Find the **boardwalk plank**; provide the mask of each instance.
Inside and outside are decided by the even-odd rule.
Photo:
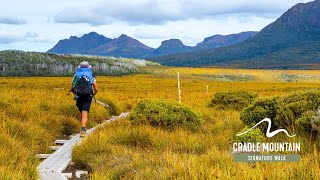
[[[58,148],[55,152],[48,157],[38,166],[38,170],[40,175],[40,179],[47,180],[63,180],[67,179],[65,175],[62,173],[65,168],[69,165],[72,159],[72,149],[76,144],[81,143],[81,141],[80,134],[78,134],[74,136],[69,140],[56,140],[55,143],[58,144],[64,144]],[[96,129],[102,127],[106,124],[116,120],[119,119],[127,117],[130,113],[121,113],[119,116],[111,118],[110,120],[105,121],[105,122],[90,129],[87,132],[88,135],[92,134]]]

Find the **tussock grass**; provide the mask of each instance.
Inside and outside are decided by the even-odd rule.
[[[173,132],[170,132],[148,126],[131,126],[129,120],[121,120],[108,125],[90,137],[82,144],[74,148],[73,155],[73,159],[80,168],[86,168],[94,173],[90,174],[92,179],[159,179],[181,178],[186,179],[213,179],[217,178],[224,179],[280,179],[289,178],[298,179],[319,178],[319,159],[315,159],[318,155],[318,151],[315,149],[308,154],[304,155],[300,163],[233,163],[232,156],[227,147],[219,148],[216,141],[223,141],[223,143],[228,143],[227,138],[213,138],[212,135],[196,134],[191,134],[186,131],[180,129]]]
[[[178,101],[177,92],[176,71],[180,72],[182,96],[182,103],[201,113],[203,118],[203,122],[198,131],[193,132],[180,128],[170,131],[141,124],[133,126],[127,119],[109,124],[104,128],[96,132],[82,144],[74,149],[73,159],[79,167],[91,170],[91,175],[93,179],[119,178],[162,179],[174,178],[179,179],[302,179],[319,179],[319,150],[308,140],[301,140],[298,136],[289,141],[301,141],[303,149],[301,163],[232,163],[231,145],[235,138],[235,134],[241,131],[245,126],[240,119],[240,112],[232,110],[220,110],[208,107],[213,95],[219,92],[235,92],[242,91],[256,93],[259,98],[268,98],[276,96],[286,96],[291,94],[308,90],[319,90],[320,80],[316,78],[309,79],[303,78],[291,83],[282,82],[274,75],[279,74],[299,74],[307,76],[316,76],[320,71],[280,71],[195,68],[179,68],[153,67],[145,71],[153,74],[140,74],[118,77],[96,77],[100,90],[96,98],[102,100],[104,98],[114,102],[120,113],[132,109],[142,100],[151,99],[162,99],[172,101]],[[74,132],[72,124],[79,123],[77,110],[71,97],[66,97],[67,89],[71,80],[65,77],[57,78],[0,78],[0,179],[37,179],[36,167],[39,163],[34,154],[49,152],[48,147],[58,138],[64,136],[66,132]],[[222,82],[198,77],[193,74],[251,75],[255,77],[255,81],[239,82]],[[90,114],[89,128],[109,117],[109,113],[105,108],[93,102]],[[289,140],[282,136],[275,136],[276,140]],[[207,95],[206,91],[206,85],[210,87]],[[63,128],[64,121],[67,125]]]
[[[34,155],[41,153],[51,153],[47,146],[53,145],[55,139],[63,138],[68,135],[78,132],[81,126],[79,120],[79,113],[71,96],[66,96],[68,87],[70,82],[70,78],[1,78],[0,101],[0,157],[0,179],[37,179],[38,176],[36,168],[40,161]],[[89,127],[93,126],[104,119],[108,118],[108,111],[97,105],[93,104],[94,111],[90,115]]]
[[[301,163],[233,163],[231,151],[232,144],[235,140],[235,134],[241,131],[246,126],[240,119],[240,112],[230,109],[221,110],[208,107],[213,95],[220,92],[237,92],[241,91],[255,93],[260,98],[271,98],[275,96],[285,96],[300,92],[319,89],[319,80],[315,79],[307,83],[303,79],[293,83],[284,83],[273,75],[284,73],[280,71],[215,69],[203,68],[170,68],[160,67],[145,70],[153,74],[137,75],[115,78],[102,78],[106,83],[102,85],[109,92],[103,92],[99,95],[109,98],[113,97],[121,109],[127,109],[136,105],[142,100],[149,99],[163,99],[171,101],[178,101],[177,92],[176,71],[180,72],[182,96],[182,103],[200,112],[203,118],[203,123],[198,131],[194,133],[181,128],[171,131],[142,124],[132,125],[129,120],[123,120],[111,123],[91,136],[82,144],[74,149],[73,160],[78,164],[91,170],[91,179],[117,179],[121,178],[126,179],[134,178],[140,179],[222,179],[300,179],[319,178],[319,159],[315,158],[319,156],[318,150],[309,140],[296,138],[288,139],[284,136],[276,136],[268,141],[286,140],[291,141],[300,141],[303,147]],[[238,75],[245,74],[255,76],[255,81],[241,82],[222,82],[209,79],[204,79],[193,75],[198,74],[229,74]],[[319,71],[287,71],[285,73],[315,74]],[[209,85],[209,94],[206,93],[206,85]]]

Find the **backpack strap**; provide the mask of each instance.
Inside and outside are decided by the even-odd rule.
[[[74,88],[77,86],[78,80],[78,76],[75,74],[73,78],[73,79],[72,83]]]

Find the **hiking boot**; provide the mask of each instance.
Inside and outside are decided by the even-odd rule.
[[[85,137],[87,135],[86,132],[86,131],[81,130],[80,133],[80,137]]]

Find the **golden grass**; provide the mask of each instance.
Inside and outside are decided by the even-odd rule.
[[[78,166],[92,170],[91,179],[119,178],[156,179],[176,178],[181,179],[210,179],[214,178],[225,179],[296,179],[319,178],[318,151],[312,148],[303,147],[301,163],[232,163],[231,144],[233,143],[235,134],[245,126],[239,119],[239,112],[227,110],[222,111],[207,107],[214,93],[226,91],[247,91],[257,93],[259,97],[267,97],[288,95],[293,93],[319,89],[320,79],[316,77],[319,71],[281,71],[214,69],[184,68],[168,68],[160,67],[160,69],[147,69],[151,74],[113,78],[105,77],[99,77],[99,83],[104,89],[98,96],[115,98],[122,110],[128,110],[143,99],[160,99],[177,100],[177,91],[176,72],[179,71],[181,76],[182,98],[183,103],[201,112],[205,121],[199,132],[194,133],[181,129],[170,132],[160,129],[142,125],[137,126],[131,125],[128,120],[123,120],[110,124],[90,137],[81,145],[74,149],[73,159]],[[221,82],[194,75],[201,74],[209,74],[226,75],[231,73],[236,76],[246,74],[255,76],[255,80],[247,82]],[[277,75],[290,73],[295,75],[316,76],[310,80],[304,77],[295,79],[292,83],[284,83]],[[298,137],[294,141],[301,141],[304,146],[310,145],[304,140]],[[209,94],[206,93],[206,85],[209,85]]]
[[[70,82],[70,78],[1,78],[0,99],[0,175],[0,179],[37,179],[37,172],[36,168],[39,162],[35,155],[39,153],[46,153],[51,151],[47,147],[53,144],[54,140],[66,136],[65,132],[77,132],[81,129],[78,119],[78,113],[71,96],[67,96],[67,89]],[[108,118],[108,113],[104,108],[97,105],[93,105],[94,112],[91,113],[91,120],[89,124],[91,127],[106,118]]]
[[[104,179],[108,177],[138,178],[147,179],[154,178],[159,179],[163,178],[204,179],[210,178],[229,179],[258,179],[319,178],[319,155],[317,150],[310,150],[304,153],[300,163],[233,163],[230,152],[235,133],[240,131],[244,126],[239,117],[239,111],[221,111],[207,107],[214,93],[226,91],[247,91],[257,93],[259,97],[281,96],[309,90],[318,90],[320,86],[319,71],[234,70],[230,69],[198,68],[178,68],[156,67],[144,69],[148,73],[119,77],[96,77],[101,90],[96,99],[109,99],[116,103],[122,112],[130,109],[143,99],[158,99],[177,100],[177,91],[176,72],[179,71],[181,76],[182,103],[187,105],[201,112],[205,121],[200,130],[195,133],[180,129],[171,132],[147,126],[132,126],[127,119],[112,123],[96,133],[74,150],[74,159],[78,164],[92,169],[92,179]],[[78,131],[73,125],[80,125],[77,118],[78,113],[71,96],[66,96],[71,78],[65,77],[47,78],[43,77],[35,78],[1,78],[0,101],[0,143],[0,179],[33,179],[37,177],[36,167],[39,163],[34,154],[50,152],[47,147],[53,143],[55,139],[63,136],[64,128],[69,128],[73,131]],[[89,127],[92,126],[109,116],[107,111],[101,106],[93,104],[90,115]],[[254,76],[254,80],[238,82],[228,82],[212,79],[211,75],[232,75],[236,78],[242,75]],[[289,83],[285,83],[281,74],[291,74],[296,76],[287,76],[294,79]],[[207,84],[209,88],[209,94],[205,93]],[[67,122],[67,126],[63,126],[63,122]]]

